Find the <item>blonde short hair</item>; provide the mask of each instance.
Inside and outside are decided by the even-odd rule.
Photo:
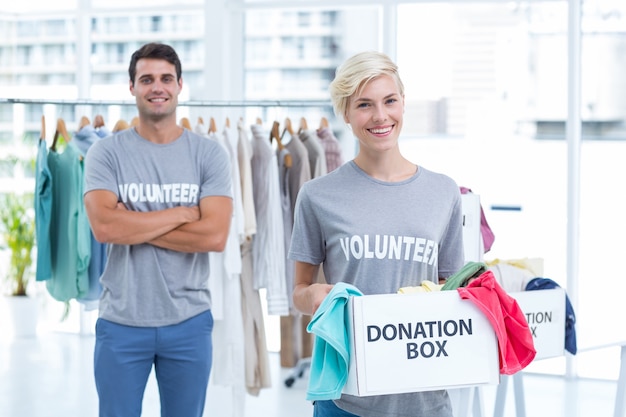
[[[396,81],[401,95],[404,96],[404,87],[399,75],[397,65],[386,55],[382,53],[373,51],[368,51],[355,54],[344,62],[337,70],[334,80],[330,83],[330,94],[336,116],[344,117],[347,110],[350,98],[361,91],[367,84],[371,80],[382,75],[387,75],[392,77]]]

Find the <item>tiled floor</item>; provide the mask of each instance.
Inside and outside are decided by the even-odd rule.
[[[93,336],[85,336],[55,332],[40,334],[35,338],[8,340],[0,339],[0,417],[97,417],[97,398],[92,375]],[[524,374],[524,385],[526,396],[526,417],[592,417],[613,416],[616,387],[616,381],[583,379],[567,380],[560,377],[531,374]],[[273,388],[262,391],[258,397],[245,395],[245,404],[241,409],[246,417],[277,417],[312,416],[312,407],[305,399],[306,377],[298,380],[288,389],[283,382],[291,370],[279,368],[279,358],[277,353],[271,353]],[[209,389],[205,416],[238,417],[230,388],[217,386],[212,384]],[[158,395],[155,381],[151,377],[146,391],[144,401],[144,417],[159,417]],[[483,388],[484,416],[493,416],[496,386]],[[509,383],[505,412],[505,416],[515,416],[512,383]]]

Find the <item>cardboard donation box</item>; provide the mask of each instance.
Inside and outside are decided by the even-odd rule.
[[[565,291],[561,288],[509,293],[518,303],[525,316],[532,334],[536,353],[535,360],[561,356],[564,354],[565,346],[565,303]]]
[[[470,300],[462,300],[456,291],[407,294],[391,294],[351,297],[349,304],[350,361],[348,379],[343,392],[351,395],[364,396],[423,391],[499,383],[499,359],[497,339],[491,325],[482,312]]]

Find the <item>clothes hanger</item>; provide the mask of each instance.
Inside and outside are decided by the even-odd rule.
[[[217,131],[216,123],[214,117],[211,117],[210,119],[208,132],[209,134],[214,133],[218,132]]]
[[[188,130],[192,130],[190,122],[188,118],[187,117],[183,117],[180,121],[180,126]]]
[[[136,116],[131,120],[130,125],[132,127],[136,127],[138,126],[140,122],[138,117]]]
[[[194,132],[199,133],[206,129],[203,117],[199,116],[197,120],[197,123],[194,129]]]
[[[113,132],[117,132],[119,131],[128,129],[131,126],[125,120],[121,119],[114,125]]]
[[[320,123],[320,129],[324,128],[328,128],[329,127],[328,120],[324,117],[322,117]]]
[[[299,135],[302,131],[307,130],[308,130],[308,125],[305,117],[302,117],[300,120],[300,124],[298,132]]]
[[[46,132],[45,117],[46,116],[42,115],[41,120],[41,125],[40,140],[46,141]]]
[[[262,125],[263,123],[261,118],[257,117],[256,120],[256,124]]]
[[[281,151],[285,148],[282,142],[279,132],[279,121],[274,121],[272,128],[270,132],[270,144],[272,139],[276,139],[279,151]],[[292,159],[290,154],[286,152],[284,159],[284,165],[289,169],[292,165]]]
[[[230,121],[229,117],[226,117],[225,124],[226,127],[229,128],[230,128]]]
[[[276,138],[279,150],[282,150],[284,147],[281,140],[279,128],[279,122],[275,121],[274,120],[270,134],[270,144],[274,138],[275,140]]]
[[[62,136],[64,140],[68,143],[69,143],[71,139],[67,131],[65,122],[63,118],[58,118],[57,123],[56,130],[54,135],[53,142],[49,150],[56,151],[56,147],[59,136]]]
[[[97,129],[105,126],[105,123],[102,115],[96,115],[94,119],[93,126]]]
[[[285,127],[281,135],[281,139],[283,137],[285,132],[289,132],[292,137],[294,134],[294,132],[290,118],[286,117],[288,118],[285,118]]]
[[[79,129],[77,130],[80,130],[84,127],[91,124],[90,119],[86,116],[82,116],[79,122]]]

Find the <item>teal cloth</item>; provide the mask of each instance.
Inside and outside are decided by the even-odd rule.
[[[466,285],[468,280],[472,278],[476,278],[488,270],[487,266],[484,263],[471,261],[466,263],[461,269],[454,274],[447,278],[446,282],[441,289],[442,291],[447,290],[455,290]]]
[[[351,284],[341,282],[336,284],[323,301],[307,327],[307,331],[315,335],[311,363],[311,367],[306,400],[326,400],[339,399],[348,376],[350,342],[348,334],[348,301],[351,296],[362,296],[361,291]]]
[[[80,152],[71,141],[61,154],[53,151],[49,151],[47,161],[52,177],[52,205],[50,231],[51,259],[52,273],[51,278],[46,281],[46,287],[49,293],[55,300],[64,302],[72,299],[85,297],[89,289],[89,281],[88,270],[91,253],[91,231],[82,198],[83,192],[83,160]]]
[[[51,278],[52,274],[52,251],[50,241],[50,234],[52,206],[53,202],[52,189],[52,175],[48,165],[48,153],[45,138],[40,138],[38,146],[38,150],[36,160],[35,195],[34,197],[37,251],[36,264],[36,281],[45,281]]]

